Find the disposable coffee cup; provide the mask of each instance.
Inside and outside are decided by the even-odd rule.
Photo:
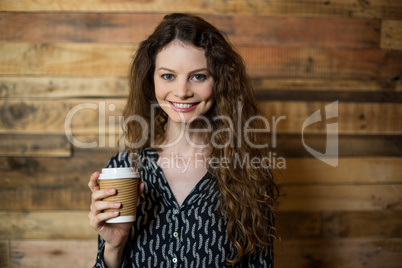
[[[112,196],[103,199],[103,201],[121,202],[121,207],[117,209],[107,209],[103,212],[119,211],[119,216],[105,221],[108,223],[114,223],[133,222],[135,219],[138,197],[138,185],[139,173],[132,170],[132,168],[104,168],[101,173],[98,179],[98,184],[100,185],[100,189],[107,189],[111,188],[116,189],[116,194]]]

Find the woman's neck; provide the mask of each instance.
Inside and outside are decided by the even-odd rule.
[[[192,124],[190,129],[188,123],[173,122],[170,120],[168,120],[165,133],[165,138],[163,142],[156,145],[160,146],[165,153],[172,153],[177,155],[188,156],[193,156],[197,154],[205,152],[208,148],[208,144],[205,145],[203,133],[205,132],[204,129],[199,128],[195,128]]]

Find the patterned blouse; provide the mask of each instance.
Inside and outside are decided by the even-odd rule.
[[[140,172],[141,178],[145,183],[144,194],[145,198],[140,200],[137,210],[137,219],[133,224],[123,255],[122,267],[143,267],[147,268],[156,267],[162,268],[179,267],[188,268],[209,267],[228,267],[227,258],[234,258],[234,247],[229,239],[226,231],[227,221],[218,210],[219,202],[219,192],[215,178],[209,172],[202,178],[179,207],[173,195],[161,169],[157,164],[158,154],[150,148],[145,148],[140,156],[141,167]],[[230,267],[264,267],[269,268],[273,267],[272,247],[250,258],[244,258],[242,262]],[[130,167],[129,153],[121,151],[109,160],[107,167]],[[102,237],[98,236],[98,251],[95,267],[105,267],[103,261],[103,254],[105,243]]]

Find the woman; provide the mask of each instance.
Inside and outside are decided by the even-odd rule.
[[[264,126],[255,105],[255,101],[242,58],[237,54],[221,32],[201,18],[184,14],[172,14],[166,16],[151,36],[140,44],[131,68],[130,94],[123,114],[126,120],[125,133],[126,150],[109,159],[108,167],[137,166],[142,179],[139,189],[142,194],[134,223],[106,224],[106,220],[119,215],[110,212],[104,214],[103,209],[120,207],[119,203],[105,202],[101,199],[116,194],[114,189],[100,190],[97,181],[99,173],[92,174],[89,184],[92,194],[90,224],[99,234],[98,253],[96,267],[273,267],[273,216],[276,188],[267,163],[262,161],[257,165],[258,160],[267,159],[266,138],[260,130]]]

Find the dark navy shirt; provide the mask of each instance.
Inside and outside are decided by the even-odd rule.
[[[227,258],[233,258],[235,253],[234,247],[228,237],[226,230],[227,220],[219,211],[219,191],[216,180],[210,173],[206,173],[186,198],[180,207],[176,202],[168,183],[161,169],[157,164],[158,154],[150,148],[145,148],[140,155],[140,170],[141,180],[145,182],[144,191],[137,209],[137,219],[133,224],[125,249],[123,257],[122,267],[143,267],[147,268],[156,267],[162,268],[177,267],[189,268],[208,267],[228,267]],[[241,262],[232,267],[264,267],[269,268],[273,267],[272,255],[272,248],[268,248],[264,251],[250,258],[246,258]],[[131,167],[130,160],[128,152],[120,152],[109,160],[107,167]],[[103,256],[105,242],[99,235],[98,242],[98,252],[95,267],[104,267]]]

